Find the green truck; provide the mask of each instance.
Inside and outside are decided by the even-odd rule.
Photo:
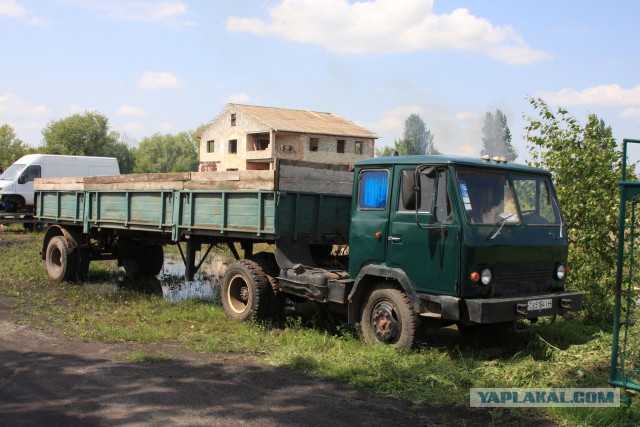
[[[398,156],[364,160],[349,169],[291,161],[279,161],[273,171],[219,172],[183,174],[125,175],[118,177],[88,177],[76,182],[37,182],[35,219],[48,225],[42,247],[42,257],[50,278],[57,281],[86,279],[90,260],[117,259],[129,275],[152,276],[162,271],[164,245],[177,243],[185,263],[187,279],[192,279],[213,245],[227,244],[237,260],[228,265],[221,281],[221,300],[227,316],[238,321],[278,315],[286,298],[326,303],[333,311],[344,314],[350,323],[360,322],[366,343],[388,343],[403,347],[415,346],[422,326],[448,326],[456,323],[461,330],[473,330],[489,324],[511,324],[520,319],[531,320],[574,312],[582,308],[582,293],[566,290],[567,235],[549,172],[537,168],[509,163],[500,158],[475,159],[445,156]],[[273,251],[254,252],[255,243],[271,243]]]

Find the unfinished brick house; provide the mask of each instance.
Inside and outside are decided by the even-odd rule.
[[[278,158],[322,163],[347,165],[365,159],[374,157],[374,145],[377,135],[355,124],[332,113],[328,113],[235,104],[227,104],[224,110],[207,125],[200,138],[200,171],[269,170],[274,169],[274,160]]]

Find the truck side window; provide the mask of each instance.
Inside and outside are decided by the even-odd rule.
[[[436,222],[441,223],[451,223],[453,219],[453,215],[450,201],[447,189],[446,171],[440,171],[438,175],[438,188],[436,202]]]
[[[420,186],[421,190],[420,199],[420,204],[418,207],[419,213],[430,213],[435,182],[435,178],[430,178],[424,175],[420,175]],[[398,211],[399,213],[415,213],[415,202],[408,203],[402,190],[401,190]],[[409,185],[413,186],[414,179],[409,179]],[[403,182],[400,183],[402,189]],[[404,176],[400,179],[405,180]]]
[[[382,210],[386,208],[388,195],[389,172],[386,170],[368,170],[360,173],[359,180],[358,203],[358,207],[365,210],[369,209],[374,210]]]

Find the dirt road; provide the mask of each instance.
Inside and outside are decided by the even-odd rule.
[[[0,425],[36,425],[57,426],[88,425],[120,426],[127,425],[199,425],[218,426],[241,425],[264,426],[287,425],[314,426],[395,425],[485,425],[489,420],[487,414],[462,408],[427,408],[413,409],[410,402],[373,395],[340,383],[316,379],[293,370],[256,364],[239,355],[204,354],[182,351],[176,344],[164,343],[142,346],[123,343],[110,344],[70,340],[56,334],[40,332],[29,326],[12,324],[9,320],[12,300],[4,297],[0,302]],[[136,363],[121,359],[137,349],[144,349],[148,354],[169,354],[172,358],[165,361]]]

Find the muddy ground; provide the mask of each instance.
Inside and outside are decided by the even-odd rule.
[[[240,355],[195,353],[181,350],[176,343],[166,342],[143,346],[123,343],[86,342],[36,330],[32,326],[12,324],[9,319],[13,305],[12,298],[0,298],[0,425],[26,425],[66,426],[81,425],[129,426],[134,425],[200,425],[217,426],[240,425],[265,426],[286,425],[296,426],[413,425],[487,425],[491,419],[487,412],[451,407],[415,407],[407,401],[373,395],[341,383],[313,378],[294,370],[259,364]],[[170,355],[170,360],[155,362],[133,362],[122,359],[136,349],[144,349],[147,353]]]

